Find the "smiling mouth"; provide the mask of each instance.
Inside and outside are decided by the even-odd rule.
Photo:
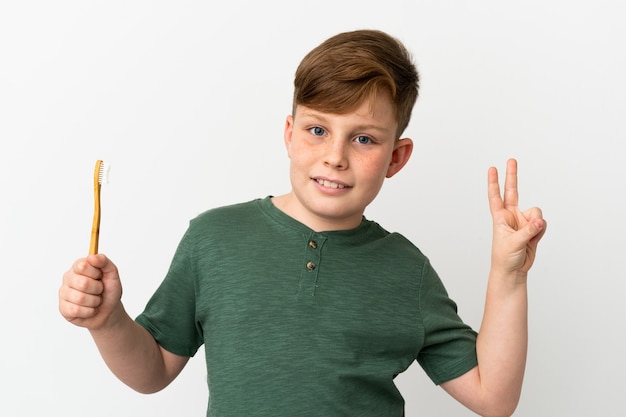
[[[324,187],[329,188],[338,189],[349,188],[348,186],[326,180],[320,179],[314,179],[316,182]]]

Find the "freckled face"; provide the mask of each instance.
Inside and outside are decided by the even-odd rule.
[[[365,209],[378,194],[386,177],[394,175],[407,161],[412,149],[411,139],[395,140],[397,124],[393,115],[390,99],[380,95],[373,107],[367,101],[354,111],[346,114],[333,114],[320,112],[304,106],[297,106],[295,115],[287,118],[284,137],[290,161],[290,174],[292,190],[289,194],[277,198],[275,204],[288,214],[315,230],[335,230],[350,229],[359,225]]]

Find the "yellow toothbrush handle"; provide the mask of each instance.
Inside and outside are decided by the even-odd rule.
[[[100,183],[102,160],[98,160],[96,163],[94,173],[94,212],[92,226],[91,239],[89,251],[89,254],[94,254],[98,253],[99,234],[101,213],[100,206],[100,201],[101,183]]]

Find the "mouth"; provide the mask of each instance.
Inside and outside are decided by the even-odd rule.
[[[322,186],[326,188],[339,189],[350,188],[350,187],[344,184],[339,183],[330,181],[325,179],[314,178],[313,180],[315,181]]]

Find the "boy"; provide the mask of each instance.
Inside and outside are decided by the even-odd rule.
[[[89,330],[108,366],[120,380],[139,392],[150,393],[164,388],[174,379],[201,345],[205,346],[209,391],[207,416],[404,416],[404,403],[392,380],[416,359],[433,381],[470,409],[481,415],[511,415],[518,403],[525,365],[527,330],[526,279],[546,224],[538,208],[521,213],[517,206],[517,162],[508,161],[503,199],[494,167],[488,173],[489,204],[493,219],[493,249],[484,318],[478,335],[461,321],[439,278],[425,256],[401,235],[388,232],[362,215],[385,181],[401,170],[411,156],[413,141],[400,137],[408,123],[418,92],[418,74],[403,44],[383,32],[366,30],[338,34],[322,43],[305,57],[296,71],[292,115],[287,117],[284,138],[290,161],[291,192],[208,211],[192,220],[177,250],[167,276],[140,316],[131,320],[121,302],[121,286],[116,266],[102,254],[80,259],[66,272],[59,293],[59,310],[66,319]]]

